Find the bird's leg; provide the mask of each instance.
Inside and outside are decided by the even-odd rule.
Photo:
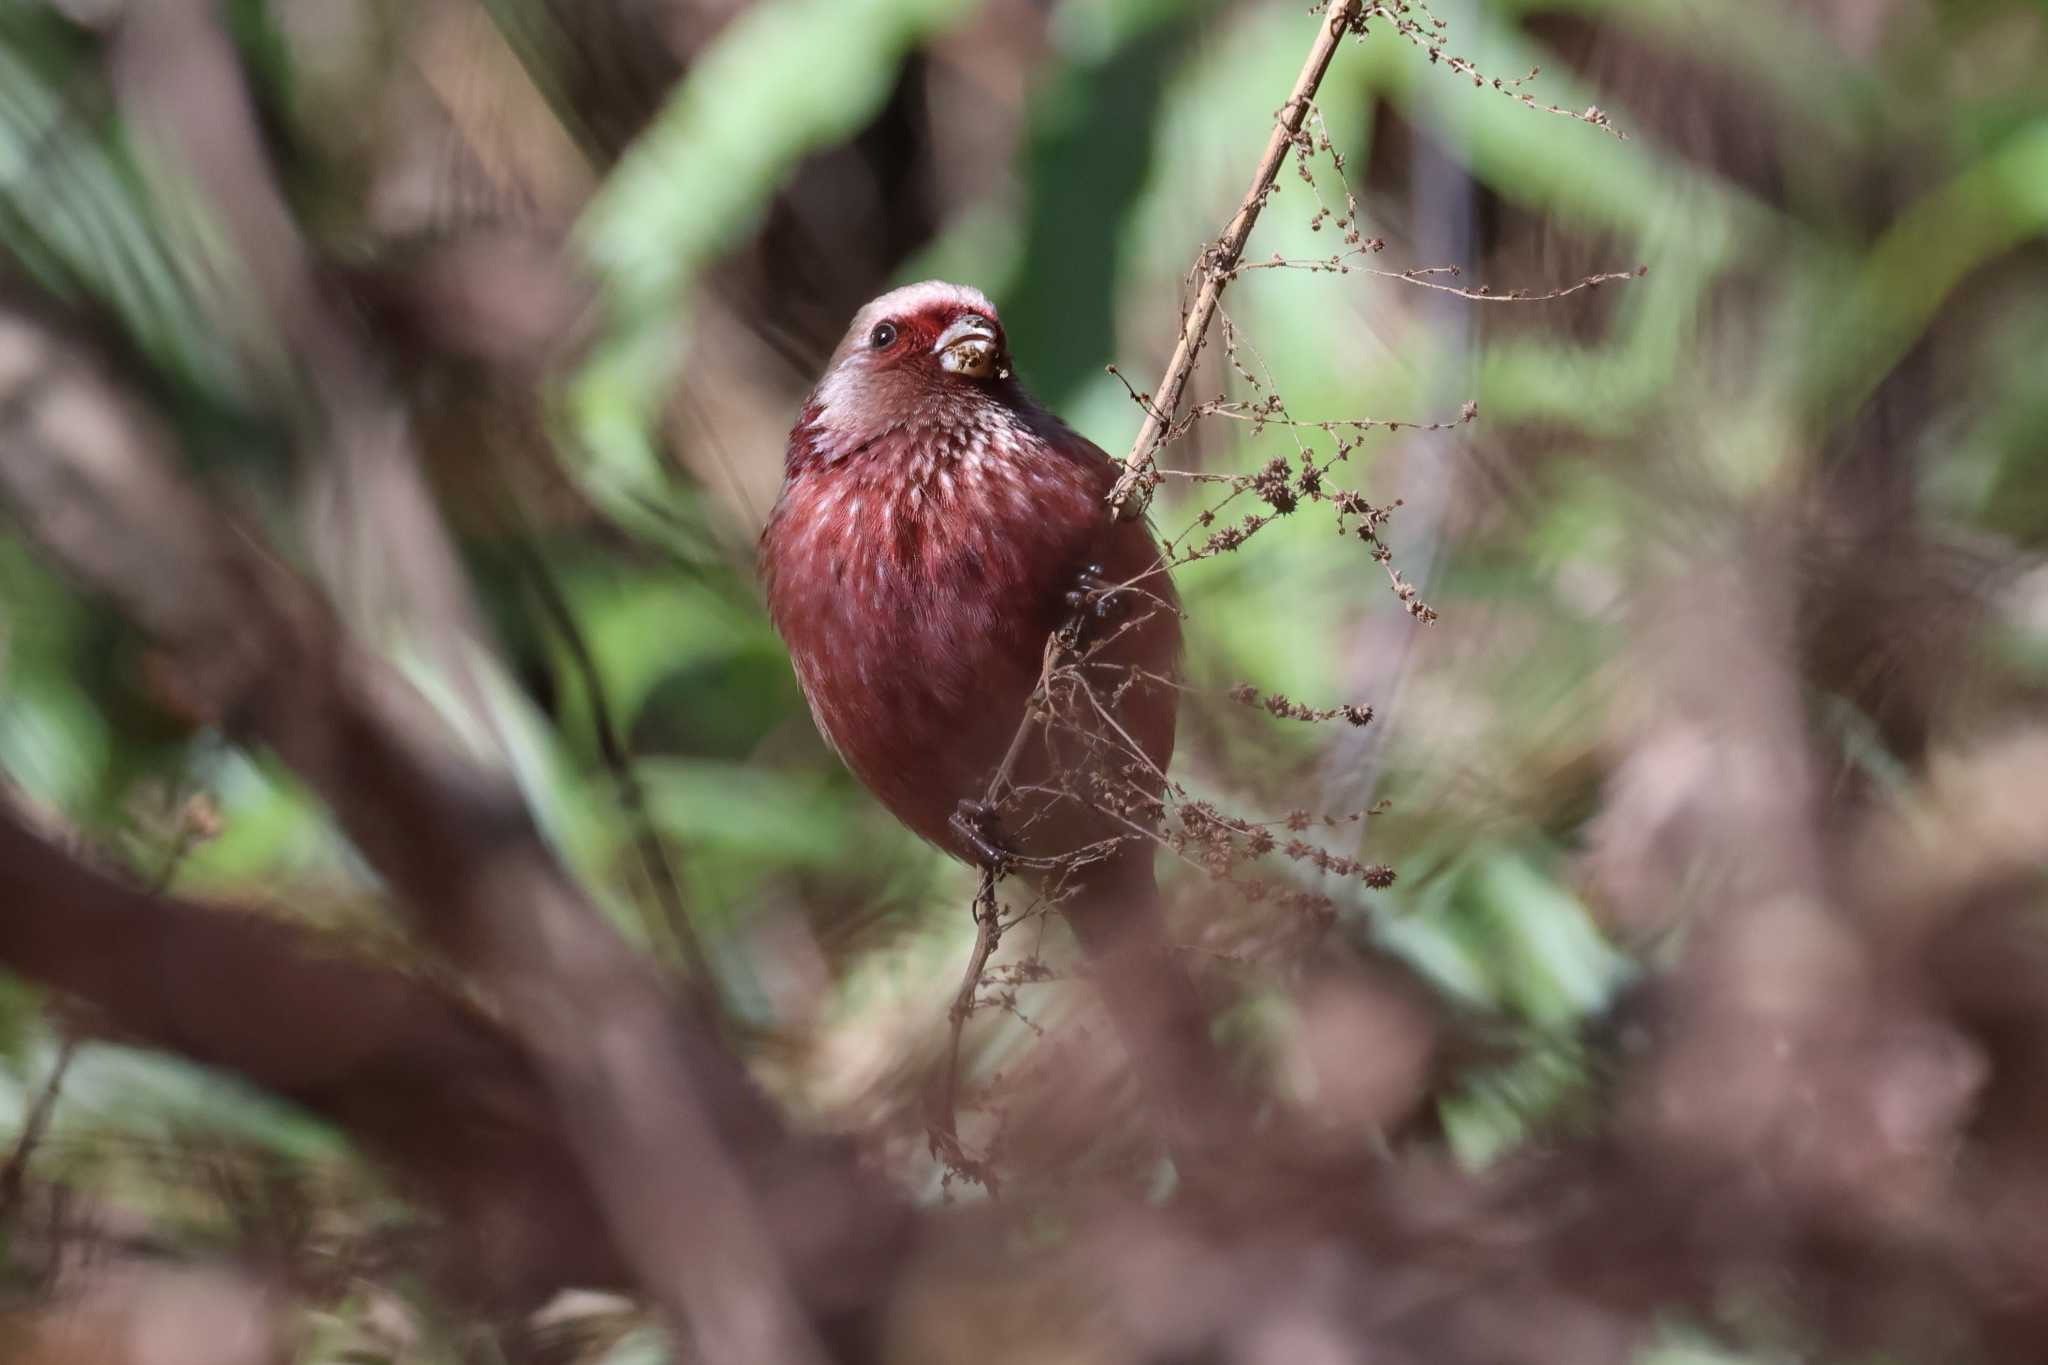
[[[977,865],[986,870],[1000,872],[1007,870],[1015,856],[1001,844],[997,836],[997,810],[991,803],[967,798],[959,802],[949,822],[952,829],[973,852]]]
[[[1106,577],[1106,571],[1102,565],[1092,563],[1083,567],[1076,577],[1074,587],[1066,593],[1065,600],[1077,618],[1092,617],[1097,620],[1108,620],[1124,607],[1125,595],[1119,585]]]

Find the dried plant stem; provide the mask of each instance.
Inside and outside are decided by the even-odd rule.
[[[1048,638],[1042,658],[1039,679],[1027,703],[1024,716],[1006,751],[1004,758],[991,777],[984,794],[984,804],[991,806],[998,804],[1006,794],[1024,749],[1040,715],[1041,709],[1049,700],[1052,678],[1064,652],[1062,631],[1054,631]]]
[[[980,1182],[993,1196],[998,1192],[996,1176],[987,1163],[969,1156],[959,1139],[957,1129],[957,1103],[960,1054],[963,1030],[988,963],[1002,936],[1001,912],[995,891],[999,874],[995,868],[983,868],[973,907],[977,930],[976,943],[949,1014],[948,1055],[940,1092],[928,1118],[928,1139],[933,1151],[950,1169]]]
[[[1236,274],[1246,244],[1289,150],[1301,133],[1314,98],[1341,41],[1360,15],[1364,0],[1329,0],[1322,14],[1318,34],[1276,123],[1247,192],[1220,239],[1206,247],[1197,265],[1201,283],[1155,397],[1145,404],[1146,418],[1108,500],[1115,517],[1139,515],[1147,499],[1141,495],[1157,453],[1171,435],[1171,425],[1225,286]],[[958,1140],[956,1112],[961,1034],[1001,930],[996,891],[1004,867],[984,867],[974,903],[977,941],[949,1015],[950,1033],[947,1067],[926,1119],[931,1150],[952,1170],[995,1189],[988,1163],[970,1158]],[[1039,724],[1063,650],[1063,631],[1055,631],[1048,639],[1038,684],[1005,756],[988,783],[984,804],[993,808],[1004,796],[1027,741]]]
[[[1146,417],[1108,500],[1119,517],[1141,512],[1146,499],[1135,495],[1151,469],[1158,448],[1164,445],[1222,292],[1232,275],[1289,150],[1300,134],[1312,102],[1342,40],[1358,16],[1363,0],[1328,0],[1317,35],[1286,104],[1282,107],[1249,189],[1220,239],[1205,249],[1198,266],[1202,280],[1162,380],[1146,408]]]
[[[988,963],[1001,938],[1000,906],[995,891],[1005,868],[992,866],[982,868],[973,908],[977,929],[976,942],[949,1014],[948,1059],[939,1089],[927,1108],[927,1137],[932,1150],[950,1169],[980,1182],[994,1195],[996,1178],[987,1164],[968,1155],[957,1134],[958,1071],[963,1031]],[[1037,685],[1003,759],[985,789],[984,804],[994,808],[1007,793],[1023,751],[1037,725],[1041,710],[1047,699],[1053,673],[1061,658],[1061,635],[1056,631],[1048,640]]]

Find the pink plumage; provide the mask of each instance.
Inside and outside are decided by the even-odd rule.
[[[861,310],[790,434],[783,491],[761,541],[768,600],[820,729],[858,777],[911,829],[961,856],[970,856],[948,825],[960,801],[980,797],[1011,741],[1039,675],[1046,638],[1072,611],[1066,597],[1090,564],[1111,582],[1132,584],[1133,611],[1089,662],[1096,690],[1150,765],[1163,771],[1174,744],[1174,669],[1181,644],[1177,600],[1144,523],[1110,521],[1104,501],[1117,469],[1107,455],[1036,404],[1012,375],[994,309],[977,290],[929,282],[893,291]],[[1129,829],[1079,799],[1038,804],[1004,820],[1024,853],[1054,857]],[[944,368],[942,342],[965,318],[985,321],[991,348],[980,375]],[[1017,774],[1020,787],[1040,787],[1057,774],[1042,743],[1029,748]],[[1143,672],[1119,693],[1133,666]]]

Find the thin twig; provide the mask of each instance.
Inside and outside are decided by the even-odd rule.
[[[1145,499],[1133,496],[1146,476],[1183,395],[1222,292],[1236,266],[1288,152],[1299,135],[1314,98],[1343,36],[1352,29],[1362,0],[1328,0],[1316,37],[1287,102],[1282,108],[1251,184],[1220,240],[1205,250],[1199,265],[1202,280],[1165,373],[1108,501],[1120,518],[1141,513]]]
[[[1039,679],[1026,705],[1025,713],[1003,759],[987,785],[983,800],[985,805],[996,806],[1003,797],[1042,708],[1049,701],[1050,683],[1064,649],[1063,641],[1067,632],[1063,629],[1049,636],[1043,655]]]
[[[977,927],[977,941],[949,1015],[950,1034],[947,1065],[939,1093],[933,1100],[927,1116],[927,1135],[932,1153],[951,1170],[978,1181],[994,1195],[997,1181],[987,1163],[969,1156],[957,1135],[958,1071],[962,1032],[988,961],[1000,941],[1002,930],[995,890],[1007,867],[984,866],[972,909]],[[1063,648],[1064,632],[1055,632],[1048,638],[1038,682],[1004,756],[985,788],[983,804],[993,809],[1004,798],[1029,739],[1036,730]]]
[[[928,1139],[933,1155],[943,1161],[949,1169],[980,1182],[994,1197],[998,1192],[998,1180],[989,1164],[968,1155],[957,1133],[957,1103],[960,1055],[965,1022],[971,1011],[990,957],[999,945],[1003,932],[996,892],[998,869],[983,868],[973,907],[977,931],[976,943],[949,1013],[948,1057],[940,1092],[928,1118]]]
[[[1151,472],[1154,455],[1173,433],[1173,420],[1222,291],[1231,278],[1288,151],[1298,137],[1338,45],[1356,21],[1363,0],[1329,0],[1315,42],[1276,123],[1247,194],[1219,240],[1205,249],[1197,267],[1203,279],[1155,398],[1132,393],[1147,415],[1108,500],[1113,520],[1142,514],[1145,498],[1134,495]],[[986,1162],[970,1157],[959,1142],[955,1125],[961,1032],[1002,931],[994,893],[1005,868],[984,868],[974,904],[978,939],[950,1014],[951,1034],[946,1072],[927,1124],[932,1153],[953,1170],[995,1191],[994,1177]],[[1005,796],[1022,755],[1050,703],[1052,684],[1081,616],[1080,610],[1048,638],[1037,684],[1004,757],[987,784],[983,804],[993,809]]]
[[[1431,276],[1462,273],[1457,267],[1423,267],[1401,271],[1346,264],[1348,258],[1370,254],[1360,249],[1327,257],[1291,258],[1276,255],[1266,260],[1240,263],[1234,270],[1234,276],[1258,270],[1290,269],[1316,273],[1360,273],[1452,295],[1476,303],[1534,303],[1555,301],[1614,282],[1627,282],[1647,275],[1647,265],[1628,270],[1592,273],[1569,285],[1540,290],[1519,287],[1500,291],[1485,285],[1466,287],[1444,284]]]

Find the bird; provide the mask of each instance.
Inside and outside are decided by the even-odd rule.
[[[1017,377],[998,310],[975,287],[929,280],[885,293],[858,310],[788,435],[782,488],[761,536],[759,564],[767,605],[820,733],[859,781],[907,828],[972,866],[1015,869],[1064,913],[1138,1075],[1180,1137],[1203,1124],[1220,1071],[1201,997],[1174,954],[1153,865],[1158,821],[1176,734],[1183,615],[1160,545],[1145,518],[1116,516],[1107,503],[1121,466],[1033,399]]]

